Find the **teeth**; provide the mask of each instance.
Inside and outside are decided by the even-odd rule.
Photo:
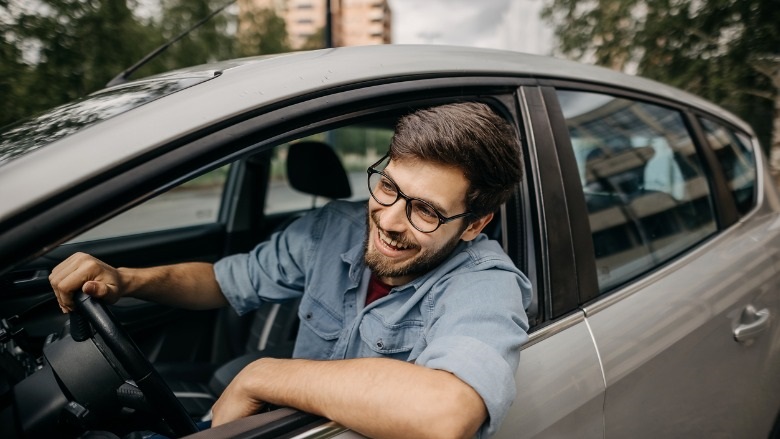
[[[405,249],[409,248],[409,245],[404,244],[400,244],[397,240],[392,240],[385,234],[381,231],[379,231],[379,235],[381,240],[390,246],[404,250]]]

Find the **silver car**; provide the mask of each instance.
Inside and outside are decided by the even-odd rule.
[[[496,438],[780,437],[780,200],[751,126],[717,106],[679,90],[649,80],[561,60],[507,52],[438,46],[375,46],[304,52],[215,63],[147,78],[106,89],[0,131],[0,437],[80,437],[84,432],[109,431],[121,437],[135,431],[159,431],[176,437],[195,433],[194,420],[206,418],[231,360],[246,355],[290,356],[298,323],[296,303],[270,304],[241,319],[229,310],[189,312],[126,298],[111,307],[89,300],[82,306],[86,320],[68,320],[60,312],[46,278],[54,265],[77,250],[90,253],[115,266],[156,265],[191,260],[211,261],[250,248],[296,217],[335,198],[367,200],[366,168],[385,153],[396,119],[412,109],[463,100],[485,102],[518,127],[525,159],[525,177],[486,231],[532,280],[534,301],[527,310],[532,325],[516,377],[518,396]],[[195,437],[361,437],[326,419],[280,408],[200,433]]]

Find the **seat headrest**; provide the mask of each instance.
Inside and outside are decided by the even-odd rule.
[[[340,160],[333,149],[324,142],[314,141],[304,141],[290,145],[286,164],[288,178],[291,186],[297,190],[315,196],[324,197],[332,199],[349,198],[352,194],[351,188],[347,174]]]

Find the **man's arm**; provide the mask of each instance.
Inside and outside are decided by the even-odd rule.
[[[89,255],[82,253],[75,253],[53,269],[49,279],[63,312],[68,312],[74,310],[73,293],[79,290],[113,304],[122,297],[128,296],[174,306],[192,309],[207,309],[225,306],[227,302],[216,281],[212,264],[204,263],[188,263],[139,269],[123,268],[115,268]]]
[[[462,438],[473,437],[487,417],[487,410],[481,398],[474,389],[450,373],[396,360],[376,358],[322,361],[306,360],[285,360],[266,358],[257,361],[244,368],[228,387],[213,408],[213,426],[219,425],[257,412],[264,402],[291,407],[326,417],[367,436],[377,439],[386,438]]]

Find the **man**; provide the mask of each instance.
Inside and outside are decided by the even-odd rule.
[[[530,299],[530,283],[495,242],[480,234],[521,177],[521,150],[514,129],[483,103],[459,103],[421,110],[400,119],[387,156],[368,169],[371,196],[366,203],[333,202],[297,221],[248,253],[230,256],[214,264],[192,263],[143,269],[113,268],[85,254],[73,255],[53,270],[50,280],[64,313],[73,309],[72,291],[79,290],[113,303],[124,295],[195,309],[215,308],[229,303],[241,314],[257,308],[262,302],[301,298],[299,313],[301,321],[293,359],[261,359],[248,365],[237,375],[213,407],[213,426],[255,413],[266,403],[293,407],[329,418],[370,437],[488,437],[497,430],[515,396],[514,375],[528,327],[524,309]]]

